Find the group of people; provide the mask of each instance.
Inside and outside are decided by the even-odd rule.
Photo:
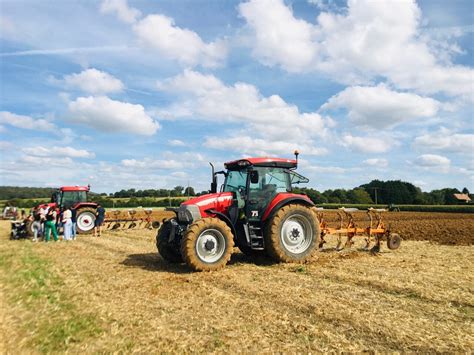
[[[42,235],[45,242],[49,242],[52,234],[54,241],[61,240],[58,232],[62,226],[62,239],[66,241],[75,240],[77,232],[76,227],[77,210],[74,208],[66,208],[59,215],[55,207],[42,207],[34,214],[30,216],[33,224],[32,227],[34,234],[32,241],[37,242]],[[105,213],[105,209],[99,205],[96,212],[96,216],[94,228],[94,235],[101,237],[101,226],[104,220]]]
[[[73,208],[64,210],[58,215],[57,210],[53,207],[41,207],[36,214],[29,217],[33,219],[32,226],[34,234],[32,241],[37,242],[42,235],[45,242],[49,242],[52,234],[54,241],[59,241],[58,228],[63,227],[63,240],[72,240],[76,239],[76,210]]]

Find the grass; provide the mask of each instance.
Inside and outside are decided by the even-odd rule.
[[[46,244],[7,240],[7,223],[0,221],[0,282],[2,293],[0,334],[5,333],[4,353],[29,352],[107,353],[206,352],[284,352],[297,353],[320,352],[451,352],[470,352],[474,347],[474,246],[447,246],[417,241],[404,241],[398,251],[383,250],[377,257],[358,249],[364,244],[359,239],[354,249],[337,253],[332,251],[336,240],[329,238],[326,252],[317,253],[313,260],[304,264],[275,264],[266,259],[253,260],[236,252],[224,270],[212,273],[193,273],[185,265],[168,265],[157,255],[154,243],[155,231],[142,230],[106,232],[101,239],[81,235],[77,241]]]
[[[28,241],[18,243],[15,254],[5,248],[1,249],[0,257],[1,282],[7,291],[7,299],[16,315],[20,315],[23,320],[21,324],[13,325],[20,334],[31,334],[24,343],[27,349],[32,349],[44,353],[48,353],[68,350],[71,344],[80,343],[85,340],[98,335],[101,331],[98,320],[91,314],[80,312],[75,304],[69,301],[71,297],[69,290],[64,290],[64,283],[61,277],[53,271],[54,267],[51,261],[35,255],[32,244]],[[3,238],[2,243],[8,242]]]

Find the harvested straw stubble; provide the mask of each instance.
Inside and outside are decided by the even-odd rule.
[[[422,352],[445,351],[468,351],[474,347],[473,311],[474,257],[472,246],[447,246],[415,241],[405,241],[400,249],[394,252],[384,249],[378,257],[356,250],[364,244],[360,238],[353,251],[317,253],[313,260],[306,264],[274,264],[266,259],[252,260],[237,252],[226,269],[213,273],[192,273],[183,265],[167,265],[156,253],[153,230],[107,232],[101,240],[82,236],[76,243],[60,244],[54,250],[48,245],[35,245],[34,251],[38,257],[49,260],[56,271],[60,269],[65,291],[69,292],[78,308],[96,315],[103,329],[101,335],[67,346],[69,352],[103,352],[126,351],[154,352],[161,350],[173,352],[272,351],[300,352],[317,351],[413,351]],[[17,337],[29,337],[19,330],[27,326],[27,318],[16,317],[8,327],[18,332]],[[15,254],[22,242],[7,242],[5,232],[2,237],[2,250]],[[22,350],[35,350],[25,341]],[[330,238],[328,250],[335,246],[335,240]],[[10,311],[8,307],[0,311],[8,315]]]

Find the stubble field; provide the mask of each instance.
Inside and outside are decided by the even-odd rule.
[[[474,215],[423,213],[395,213],[387,215],[387,222],[405,238],[399,250],[390,251],[385,247],[377,257],[361,250],[363,239],[359,238],[354,249],[334,252],[335,238],[330,238],[326,252],[318,252],[310,262],[305,264],[275,264],[266,259],[253,260],[236,251],[225,270],[211,273],[193,273],[184,265],[168,265],[157,255],[154,243],[155,230],[108,231],[100,238],[81,236],[75,242],[39,243],[8,240],[9,224],[0,222],[0,353],[37,352],[103,353],[158,352],[181,352],[266,351],[289,352],[360,351],[469,352],[474,348],[474,258],[473,239]]]

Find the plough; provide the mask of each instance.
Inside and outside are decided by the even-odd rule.
[[[133,209],[125,210],[124,211],[118,210],[107,211],[105,217],[104,228],[109,230],[126,229],[158,229],[162,223],[158,219],[164,219],[161,212],[159,217],[152,209],[146,209],[138,211]]]
[[[353,213],[364,212],[356,208],[346,208],[342,207],[337,210],[338,227],[330,227],[325,219],[323,208],[316,208],[316,212],[320,225],[320,231],[321,231],[319,247],[321,251],[326,241],[324,237],[328,235],[337,235],[337,241],[336,250],[340,250],[352,247],[354,243],[353,238],[356,236],[366,236],[365,240],[366,244],[364,249],[376,253],[380,251],[380,243],[385,238],[387,242],[387,247],[392,250],[398,249],[401,243],[401,238],[398,234],[390,232],[390,226],[386,227],[382,217],[383,212],[388,211],[385,209],[379,209],[369,208],[366,212],[369,222],[368,227],[359,227],[356,222]],[[344,247],[341,248],[343,235],[347,237]],[[375,245],[371,248],[372,239],[375,239]]]

